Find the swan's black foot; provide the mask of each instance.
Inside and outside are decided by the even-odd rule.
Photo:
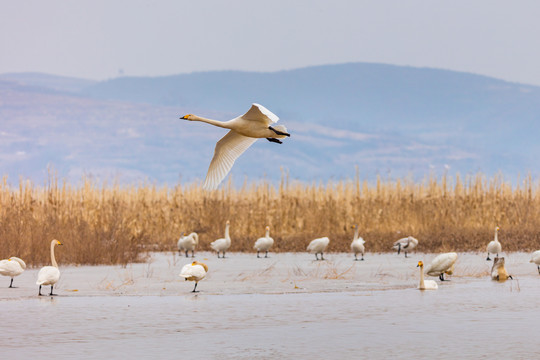
[[[508,277],[513,280],[513,278],[510,274]]]
[[[272,130],[274,132],[278,135],[282,135],[285,136],[290,137],[290,134],[283,132],[279,131],[275,129],[271,126],[269,126],[268,129]]]
[[[359,260],[364,261],[364,258],[363,257]]]
[[[486,259],[486,261],[491,261],[490,257],[488,256]]]
[[[280,139],[272,138],[266,138],[268,141],[277,143],[282,144],[282,141],[278,140]]]

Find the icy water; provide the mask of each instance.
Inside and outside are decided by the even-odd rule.
[[[440,285],[438,291],[420,291],[413,288],[321,293],[255,294],[185,294],[174,296],[85,296],[81,294],[0,299],[0,317],[3,329],[0,344],[2,357],[17,356],[21,358],[141,358],[176,359],[195,356],[219,359],[290,358],[416,358],[454,359],[459,358],[501,358],[524,359],[536,358],[540,352],[537,327],[540,316],[540,276],[529,276],[501,283],[482,278],[455,279]]]

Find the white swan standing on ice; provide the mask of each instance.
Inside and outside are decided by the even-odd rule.
[[[533,252],[530,262],[533,263],[535,263],[537,266],[537,268],[540,275],[540,250]]]
[[[420,290],[436,290],[439,288],[438,287],[437,283],[433,280],[424,280],[423,262],[419,261],[416,267],[420,267],[420,280],[418,288]]]
[[[180,253],[185,250],[185,256],[188,257],[188,251],[191,251],[192,256],[190,257],[194,257],[194,251],[197,245],[198,245],[199,239],[197,232],[193,232],[186,236],[185,237],[185,232],[183,235],[178,241],[177,245]]]
[[[316,260],[319,260],[318,255],[319,253],[321,254],[321,258],[320,260],[324,260],[323,253],[327,247],[330,241],[328,237],[321,237],[323,238],[318,238],[311,241],[307,247],[307,251],[311,253],[316,255]]]
[[[53,296],[53,287],[58,281],[60,276],[60,272],[58,268],[58,265],[55,259],[54,250],[55,245],[62,245],[61,241],[55,240],[51,240],[50,250],[51,260],[52,266],[46,266],[42,267],[38,274],[38,278],[36,284],[39,285],[39,294],[41,297],[41,289],[42,285],[51,285],[51,290],[49,295]]]
[[[397,240],[393,245],[393,248],[397,250],[398,254],[398,256],[403,249],[406,259],[407,257],[407,253],[414,249],[418,244],[418,240],[412,236],[408,236],[408,237]]]
[[[454,269],[454,265],[457,260],[458,255],[454,252],[449,252],[451,253],[446,253],[440,254],[433,259],[431,263],[426,270],[426,274],[430,276],[438,276],[441,281],[445,281],[444,274],[452,275]]]
[[[225,252],[230,248],[231,244],[231,240],[229,234],[229,230],[230,222],[228,221],[226,222],[225,233],[224,238],[221,238],[214,241],[210,244],[211,248],[217,252],[218,258],[220,257],[219,254],[221,252],[223,253],[222,258],[225,258]]]
[[[268,256],[268,251],[272,246],[274,244],[274,240],[269,235],[270,227],[266,225],[266,230],[265,237],[264,237],[257,239],[254,245],[254,248],[257,252],[257,258],[260,258],[259,254],[262,250],[266,252],[265,257],[266,259]]]
[[[199,281],[203,279],[208,271],[207,265],[201,262],[195,261],[190,264],[184,265],[179,276],[184,278],[187,281],[195,281],[195,286],[192,292],[199,292],[196,289]]]
[[[351,245],[351,249],[354,254],[356,260],[360,260],[357,259],[357,254],[361,253],[362,257],[361,259],[363,262],[364,258],[364,253],[365,249],[364,245],[365,241],[364,242],[363,238],[358,236],[359,232],[359,229],[357,225],[352,225],[355,230],[354,236]]]
[[[13,278],[21,274],[26,269],[26,265],[24,261],[17,257],[10,257],[9,259],[1,260],[0,263],[0,275],[7,276],[11,277],[11,280],[9,288],[13,288]]]
[[[488,255],[486,260],[489,261],[491,260],[489,256],[490,253],[495,254],[496,254],[496,258],[501,251],[502,253],[502,248],[501,244],[498,240],[498,232],[499,228],[498,225],[495,229],[495,231],[494,240],[490,241],[487,246],[487,251]]]
[[[226,176],[232,167],[236,159],[244,152],[259,138],[265,138],[271,142],[282,143],[279,139],[290,136],[285,127],[280,125],[271,126],[279,120],[277,116],[263,106],[254,103],[246,114],[225,122],[205,118],[190,114],[184,116],[179,119],[203,122],[230,130],[224,137],[220,139],[216,145],[213,158],[210,164],[206,178],[203,187],[208,190],[214,190]]]

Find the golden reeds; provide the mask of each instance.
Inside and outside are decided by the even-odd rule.
[[[209,250],[209,242],[223,236],[225,222],[230,219],[232,244],[230,251],[252,251],[254,240],[264,235],[265,226],[269,224],[275,243],[273,252],[304,251],[309,241],[317,237],[328,236],[331,240],[328,251],[349,251],[353,224],[358,224],[368,252],[385,252],[391,250],[391,243],[410,234],[419,239],[418,250],[424,252],[455,251],[483,251],[488,241],[492,239],[495,226],[500,226],[499,238],[505,251],[540,249],[540,199],[538,187],[529,176],[514,187],[499,177],[488,179],[481,175],[464,177],[427,178],[419,184],[407,179],[383,182],[380,178],[373,184],[358,180],[308,184],[288,181],[286,177],[277,185],[266,182],[246,184],[240,189],[234,188],[230,182],[217,191],[205,192],[199,184],[179,184],[172,188],[144,183],[138,186],[100,185],[89,179],[84,179],[76,186],[60,182],[53,175],[45,186],[37,186],[28,181],[19,180],[18,187],[11,186],[5,176],[0,186],[0,258],[18,256],[34,266],[48,263],[50,239],[60,239],[66,245],[56,251],[60,262],[78,264],[125,264],[143,259],[148,250],[174,250],[180,233],[195,231],[200,235],[199,250]]]

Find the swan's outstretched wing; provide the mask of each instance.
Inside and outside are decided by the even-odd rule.
[[[207,190],[213,190],[217,188],[220,183],[225,177],[231,169],[236,159],[258,139],[256,138],[247,137],[239,134],[233,130],[230,130],[216,145],[214,155],[209,167],[207,175],[204,183],[203,188]]]
[[[259,104],[253,103],[249,111],[242,115],[242,118],[249,120],[260,121],[264,121],[270,123],[274,123],[278,121],[279,117],[263,106]]]

